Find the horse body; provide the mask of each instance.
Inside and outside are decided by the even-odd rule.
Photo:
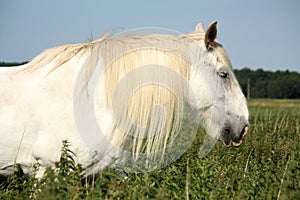
[[[1,165],[0,163],[1,174],[7,175],[11,173],[15,162],[20,163],[25,173],[29,173],[33,163],[37,162],[41,157],[48,161],[56,161],[59,156],[59,152],[61,140],[55,137],[65,135],[67,138],[70,131],[66,127],[71,127],[70,120],[66,114],[71,111],[71,100],[61,97],[63,95],[67,96],[70,91],[65,91],[61,94],[55,87],[62,88],[66,87],[52,82],[49,85],[46,80],[43,80],[42,72],[26,73],[20,67],[14,68],[1,69],[3,74],[6,72],[9,78],[1,76],[0,82],[2,86],[0,90],[1,96],[0,118],[1,128],[1,148],[0,155]],[[65,123],[57,123],[63,119]],[[49,129],[53,130],[49,134]],[[64,80],[64,84],[68,84]],[[65,130],[65,134],[61,133]]]
[[[71,145],[71,149],[77,156],[77,162],[82,163],[87,175],[98,172],[103,168],[114,163],[116,158],[122,162],[124,152],[120,150],[133,131],[137,139],[132,140],[132,146],[134,152],[154,152],[161,148],[166,149],[167,138],[173,138],[180,121],[178,107],[180,99],[184,98],[197,112],[200,116],[203,126],[210,135],[228,145],[232,139],[234,145],[240,145],[243,134],[247,133],[248,119],[248,112],[245,99],[231,70],[229,61],[218,43],[214,42],[216,29],[214,24],[204,32],[201,26],[197,26],[196,32],[186,36],[140,36],[135,38],[131,36],[126,36],[110,40],[107,36],[85,44],[67,45],[48,50],[29,63],[19,67],[0,68],[0,136],[0,174],[6,176],[13,172],[15,163],[20,163],[25,174],[31,174],[35,163],[40,163],[40,169],[37,176],[41,177],[47,166],[53,166],[55,162],[59,161],[62,140],[68,140]],[[98,138],[90,138],[89,145],[82,136],[80,127],[89,128],[88,132],[93,132],[93,128],[89,126],[89,122],[93,120],[86,111],[90,107],[80,106],[82,102],[90,102],[91,98],[96,104],[91,105],[95,111],[95,118],[105,136]],[[113,91],[118,89],[118,83],[123,81],[125,86],[118,90],[128,90],[136,79],[138,86],[143,86],[144,92],[136,92],[131,97],[131,104],[127,103],[129,108],[123,112],[119,99],[128,94],[123,93],[115,98]],[[175,98],[164,89],[144,86],[141,77],[147,78],[152,75],[155,80],[166,81],[166,85],[171,82],[175,84]],[[173,77],[166,77],[161,71],[152,74],[156,66],[150,66],[153,64],[161,66],[172,66],[172,70],[179,74],[182,79],[187,80],[190,88],[189,93],[185,93],[186,87],[181,88],[182,83]],[[152,115],[157,116],[160,111],[155,109],[149,110],[143,107],[153,106],[163,104],[168,117],[172,116],[172,120],[167,121],[165,129],[161,129],[160,124],[165,119],[149,120]],[[103,77],[96,88],[90,88],[94,77],[99,68],[103,69]],[[148,74],[137,71],[127,80],[124,76],[142,65],[152,72]],[[199,40],[197,50],[190,56],[183,55],[193,45],[188,41]],[[207,75],[214,74],[213,78],[207,77],[199,77],[199,73],[194,72],[200,65]],[[145,142],[144,135],[161,131],[165,133],[155,135],[152,139]],[[128,113],[143,128],[138,128],[128,121]],[[168,50],[163,49],[165,40],[171,41],[172,46]],[[220,48],[217,56],[209,51]],[[173,43],[179,39],[184,41],[177,46]],[[208,81],[217,82],[218,86],[205,83]],[[87,119],[87,124],[77,123],[82,119]],[[147,44],[158,44],[153,48],[148,48]],[[123,43],[127,44],[122,46],[123,50],[118,50]],[[166,67],[164,72],[168,72],[170,68]],[[121,111],[114,112],[113,109],[121,109]],[[197,67],[188,67],[193,64]],[[138,46],[144,41],[143,46]]]

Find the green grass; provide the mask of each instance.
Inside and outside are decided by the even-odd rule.
[[[75,165],[72,159],[72,154],[68,149],[67,142],[62,149],[62,157],[56,169],[48,169],[46,175],[40,182],[33,178],[25,179],[17,165],[16,172],[6,180],[0,183],[0,199],[28,199],[29,195],[32,199],[188,199],[278,199],[299,199],[300,195],[300,117],[299,100],[250,100],[249,105],[251,126],[250,131],[239,148],[225,148],[218,143],[206,157],[199,159],[198,152],[205,135],[202,129],[198,129],[198,134],[189,150],[172,164],[165,168],[153,172],[141,174],[129,173],[129,178],[125,180],[111,169],[104,170],[98,178],[89,183],[81,176],[82,169],[80,165]]]

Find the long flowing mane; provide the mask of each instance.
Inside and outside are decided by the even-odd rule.
[[[183,114],[183,107],[182,103],[184,98],[185,83],[181,81],[188,79],[191,66],[187,42],[174,36],[145,35],[137,37],[126,36],[121,38],[115,38],[111,41],[104,43],[101,52],[103,52],[103,63],[105,67],[104,76],[104,82],[107,100],[107,106],[111,109],[113,113],[118,115],[110,136],[113,140],[115,146],[122,146],[122,148],[131,149],[131,156],[135,161],[138,159],[142,161],[147,160],[150,165],[164,160],[163,157],[168,145],[173,141],[180,128]],[[113,100],[125,98],[123,102],[117,101],[115,104]],[[175,76],[171,73],[166,72],[167,69],[179,75]]]

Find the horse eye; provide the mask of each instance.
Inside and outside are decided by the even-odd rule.
[[[221,78],[225,79],[229,77],[229,73],[225,72],[218,72],[218,74]]]

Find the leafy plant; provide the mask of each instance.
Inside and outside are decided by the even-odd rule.
[[[105,169],[90,182],[83,176],[84,169],[76,161],[76,156],[70,149],[70,144],[63,140],[60,161],[52,168],[48,168],[42,179],[38,180],[33,177],[25,177],[19,165],[15,164],[15,173],[0,183],[0,199],[55,199],[187,199],[298,199],[300,195],[300,121],[299,100],[288,101],[268,100],[261,99],[249,101],[251,129],[240,148],[224,148],[221,144],[217,144],[207,156],[201,159],[197,155],[205,135],[204,130],[199,129],[196,137],[188,151],[177,160],[166,168],[143,174],[129,173],[126,180],[112,169]]]

